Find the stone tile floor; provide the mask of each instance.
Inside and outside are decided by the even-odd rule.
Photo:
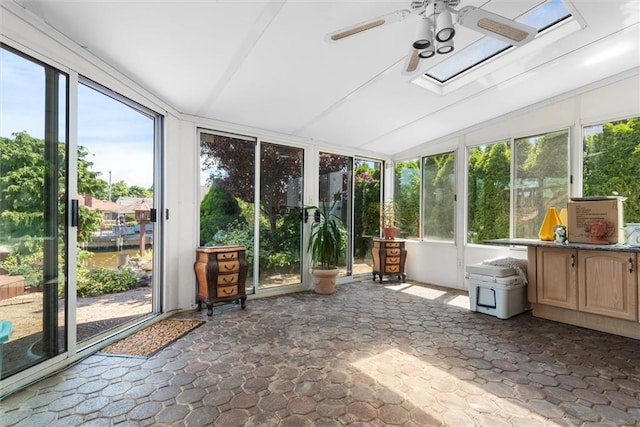
[[[93,355],[76,365],[0,401],[0,424],[23,426],[283,426],[425,426],[595,426],[640,425],[640,341],[533,318],[528,312],[507,320],[469,311],[466,293],[418,284],[376,283],[368,281],[339,286],[332,297],[301,293],[249,301],[245,311],[234,305],[216,307],[213,317],[207,319],[206,310],[183,312],[177,317],[208,320],[205,324],[148,359]]]

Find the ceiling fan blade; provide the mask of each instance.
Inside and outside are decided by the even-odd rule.
[[[325,38],[326,41],[331,42],[335,42],[340,40],[386,24],[397,22],[402,20],[412,12],[410,10],[403,9],[363,22],[362,22],[328,34]]]
[[[465,6],[457,13],[459,18],[458,23],[466,27],[502,41],[514,46],[521,46],[533,40],[537,34],[537,29],[533,27],[523,24],[488,11],[472,6]]]
[[[407,57],[407,60],[402,74],[406,75],[413,74],[417,70],[419,63],[420,59],[419,54],[420,50],[411,47],[410,53]]]

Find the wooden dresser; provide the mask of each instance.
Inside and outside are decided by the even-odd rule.
[[[197,247],[197,259],[194,266],[197,282],[197,298],[198,310],[200,310],[203,303],[207,306],[207,315],[211,316],[213,312],[213,305],[219,303],[240,303],[243,310],[246,306],[246,294],[245,285],[248,269],[248,263],[246,259],[246,248],[242,246],[217,246],[213,247]]]
[[[402,240],[373,239],[372,258],[373,256],[373,280],[375,281],[378,275],[381,283],[384,275],[395,276],[403,282],[406,280],[405,267],[406,253],[405,242]]]

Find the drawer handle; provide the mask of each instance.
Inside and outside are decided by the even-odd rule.
[[[227,295],[230,295],[234,293],[234,290],[232,288],[227,290],[223,288],[222,291],[224,293]]]
[[[633,273],[633,259],[631,258],[629,258],[629,273]]]
[[[571,267],[575,267],[575,254],[571,254]]]
[[[234,277],[222,277],[222,281],[228,284],[228,283],[232,283],[236,280],[235,279]]]
[[[232,271],[235,270],[235,265],[232,264],[228,265],[230,264],[227,264],[223,265],[223,268],[228,271]]]

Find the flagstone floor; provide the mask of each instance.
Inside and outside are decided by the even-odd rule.
[[[377,283],[366,281],[339,286],[333,296],[321,296],[308,292],[248,301],[246,311],[235,305],[215,307],[213,317],[206,317],[206,310],[183,312],[177,317],[207,322],[149,359],[94,355],[72,367],[19,391],[0,402],[0,425],[23,426],[340,426],[599,426],[640,425],[640,341],[538,319],[527,313],[505,320],[469,311],[467,293],[412,283]]]

